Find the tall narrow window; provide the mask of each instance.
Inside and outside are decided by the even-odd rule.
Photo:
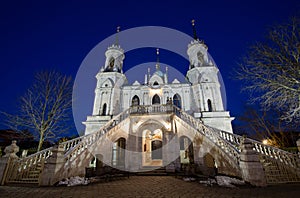
[[[113,59],[112,57],[109,62],[109,67],[112,68],[113,68],[115,61],[114,57]]]
[[[102,109],[102,114],[100,115],[105,116],[106,115],[107,105],[105,102]]]
[[[156,94],[155,94],[152,99],[152,104],[160,104],[160,97]]]
[[[207,100],[208,107],[208,111],[211,112],[212,112],[212,104],[210,99]]]

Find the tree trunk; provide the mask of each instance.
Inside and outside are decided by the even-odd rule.
[[[37,151],[38,153],[41,149],[44,141],[44,131],[41,131],[40,136],[39,143]]]

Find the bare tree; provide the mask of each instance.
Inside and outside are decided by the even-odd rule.
[[[281,118],[291,122],[299,121],[300,115],[300,44],[300,18],[292,18],[290,22],[286,24],[274,26],[268,33],[266,41],[262,42],[258,42],[252,46],[236,72],[238,78],[244,82],[243,89],[250,91],[252,97],[251,101],[259,101],[262,106],[267,109],[274,108],[285,112]]]
[[[55,71],[47,72],[40,72],[35,75],[35,80],[32,87],[27,90],[26,94],[22,97],[18,112],[18,115],[13,115],[6,113],[4,113],[6,117],[6,125],[11,128],[18,131],[26,129],[32,129],[39,139],[38,151],[41,150],[44,140],[51,138],[53,138],[59,134],[66,132],[70,127],[68,121],[71,117],[72,91],[72,87],[73,83],[72,78]]]
[[[284,133],[289,132],[296,130],[298,126],[294,125],[287,124],[280,118],[281,116],[280,112],[272,110],[268,111],[263,110],[259,111],[257,107],[251,106],[246,106],[243,114],[237,118],[243,123],[241,127],[245,131],[251,136],[259,141],[267,140],[267,144],[281,148],[284,148],[289,146],[288,136]]]

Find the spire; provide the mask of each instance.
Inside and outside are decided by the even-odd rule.
[[[191,22],[192,24],[193,32],[193,36],[196,41],[198,39],[195,26],[195,22],[194,18]]]
[[[116,39],[115,44],[118,45],[119,45],[119,37],[118,36],[120,35],[118,35],[120,31],[120,26],[117,26]]]
[[[148,73],[147,84],[149,84],[150,76],[150,68],[148,66]]]
[[[159,48],[157,48],[156,51],[157,57],[156,70],[157,71],[161,70],[160,69],[159,60]]]

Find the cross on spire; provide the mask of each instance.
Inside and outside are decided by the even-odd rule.
[[[191,22],[192,24],[193,32],[193,36],[196,41],[198,39],[195,26],[195,22],[194,18]]]
[[[159,48],[156,49],[157,58],[156,69],[157,71],[160,70],[159,59]]]
[[[120,31],[120,26],[117,26],[116,37],[116,43],[115,41],[116,45],[119,45],[119,40],[118,35]]]

